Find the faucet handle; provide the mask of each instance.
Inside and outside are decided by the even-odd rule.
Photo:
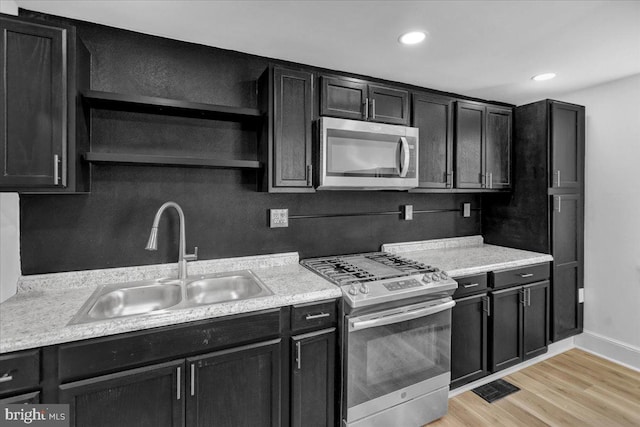
[[[198,247],[195,247],[194,249],[194,253],[192,254],[185,254],[184,256],[184,260],[187,261],[196,261],[198,258]]]

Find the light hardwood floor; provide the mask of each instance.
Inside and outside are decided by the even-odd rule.
[[[505,377],[503,378],[522,390],[489,404],[470,390],[449,400],[449,410],[448,415],[430,424],[429,427],[468,426],[587,426],[602,427],[625,426],[640,426],[640,373],[577,349],[573,349]]]

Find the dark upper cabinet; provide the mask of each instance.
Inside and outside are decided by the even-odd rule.
[[[463,102],[457,102],[456,107],[456,134],[455,149],[456,151],[455,160],[456,187],[463,189],[482,189],[486,187],[487,182],[485,172],[485,142],[486,128],[485,120],[486,110],[484,106],[479,104]]]
[[[130,370],[60,385],[59,402],[70,404],[70,425],[76,427],[117,427],[131,425],[141,426],[168,427],[184,426],[185,395],[184,378],[184,359]]]
[[[426,189],[448,189],[453,187],[453,99],[422,93],[414,93],[412,99],[412,126],[419,128],[419,188]]]
[[[512,109],[508,108],[490,107],[486,107],[486,137],[485,172],[488,176],[487,179],[489,189],[510,189],[512,185],[511,180],[511,175],[512,123]]]
[[[2,153],[2,170],[0,174],[0,191],[41,192],[82,192],[88,189],[88,166],[80,159],[80,151],[88,145],[88,134],[85,114],[78,94],[79,90],[89,87],[90,55],[77,36],[73,27],[55,25],[44,22],[4,16],[0,18],[1,41],[0,66],[4,77],[0,85],[0,149]]]
[[[556,189],[578,189],[582,187],[584,171],[584,130],[585,126],[584,107],[554,101],[550,103],[550,123],[551,133],[550,138],[551,162],[549,171],[550,187]]]
[[[554,341],[580,333],[582,324],[583,308],[579,300],[579,290],[583,281],[583,241],[582,237],[583,223],[583,201],[579,194],[558,194],[551,197],[552,211],[551,229],[552,235],[552,251],[554,258],[554,285],[552,293],[553,306],[552,313],[553,322],[552,333]]]
[[[366,120],[367,96],[367,87],[366,83],[351,79],[322,76],[320,80],[321,82],[321,97],[320,114],[328,116],[340,117],[357,120]]]
[[[187,383],[187,427],[228,426],[265,426],[276,427],[280,426],[280,339],[217,352],[187,359],[187,366],[189,370],[189,379]]]
[[[452,310],[451,341],[451,388],[458,387],[480,378],[488,374],[487,355],[487,343],[488,337],[487,320],[488,308],[487,293],[479,295],[456,299],[456,304]]]
[[[321,89],[320,114],[328,116],[359,120],[365,120],[384,123],[404,125],[408,125],[410,117],[409,112],[409,94],[407,90],[380,85],[356,79],[344,77],[321,76]]]
[[[512,113],[510,108],[490,106],[474,102],[457,102],[456,109],[455,165],[456,187],[462,189],[504,190],[511,189]]]
[[[259,80],[261,109],[267,116],[263,125],[260,144],[261,161],[265,164],[261,187],[264,191],[275,192],[307,192],[314,191],[312,177],[312,125],[314,92],[313,87],[313,73],[276,67],[269,67]]]
[[[583,305],[579,298],[579,291],[583,286],[584,246],[584,107],[551,100],[543,100],[515,108],[514,117],[513,173],[514,185],[512,193],[508,198],[498,194],[485,196],[482,205],[482,229],[486,243],[548,253],[554,257],[551,280],[551,323],[550,327],[551,339],[555,341],[580,333],[583,325]],[[560,186],[558,186],[558,171],[560,171]]]
[[[292,337],[291,376],[291,426],[296,427],[331,427],[336,425],[336,419],[334,414],[335,402],[335,387],[336,333],[334,328]]]

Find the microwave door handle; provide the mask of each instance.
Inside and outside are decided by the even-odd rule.
[[[450,309],[457,303],[452,300],[445,303],[434,306],[411,311],[403,312],[395,315],[387,316],[369,320],[349,322],[349,332],[354,332],[360,330],[397,323],[431,315]]]
[[[399,169],[400,171],[399,176],[403,178],[406,177],[407,172],[409,167],[410,159],[410,154],[409,145],[406,137],[400,137],[400,141],[401,147],[400,156],[399,163],[400,161]]]

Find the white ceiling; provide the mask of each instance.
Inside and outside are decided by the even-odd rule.
[[[171,38],[339,70],[347,71],[482,98],[521,104],[640,73],[640,1],[362,1],[269,1],[69,0],[15,0],[19,7]],[[401,46],[397,41],[400,34],[411,29],[425,30],[430,34],[426,42],[417,46]],[[535,74],[549,71],[557,73],[556,79],[545,82],[535,82],[530,79]]]

